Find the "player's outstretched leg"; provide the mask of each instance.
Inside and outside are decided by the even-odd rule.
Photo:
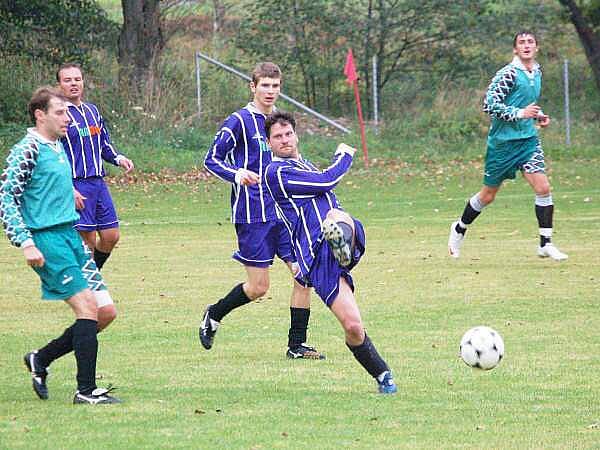
[[[346,345],[363,368],[376,380],[378,388],[378,392],[384,394],[393,394],[397,392],[397,387],[394,381],[392,373],[388,365],[379,354],[369,337],[365,332],[359,310],[350,287],[344,278],[340,278],[339,289],[339,294],[331,305],[331,310],[343,327],[345,334]]]
[[[37,355],[37,350],[24,355],[24,361],[25,365],[31,374],[32,380],[32,386],[34,391],[40,399],[45,400],[49,398],[49,394],[47,388],[46,381],[48,374],[48,368],[40,364]]]

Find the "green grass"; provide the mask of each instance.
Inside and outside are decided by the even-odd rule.
[[[536,233],[532,194],[522,180],[510,182],[470,230],[460,261],[451,261],[446,255],[447,226],[462,210],[465,200],[478,189],[481,175],[480,162],[433,165],[380,164],[365,172],[358,164],[337,189],[345,208],[364,221],[368,239],[367,254],[355,271],[358,300],[368,333],[395,372],[400,394],[386,398],[375,394],[375,384],[346,350],[339,325],[314,294],[309,341],[328,354],[326,361],[288,361],[283,357],[287,338],[290,282],[282,263],[275,264],[269,296],[234,312],[224,320],[210,353],[198,344],[197,328],[202,310],[244,277],[243,268],[228,258],[235,245],[233,227],[228,222],[228,187],[219,182],[118,184],[112,187],[122,218],[122,241],[103,271],[121,315],[100,338],[99,384],[116,383],[123,405],[107,407],[81,407],[70,404],[75,384],[75,361],[70,355],[54,363],[49,383],[52,398],[44,403],[35,397],[20,357],[54,337],[73,320],[66,306],[38,300],[38,279],[26,266],[18,249],[0,245],[2,325],[0,329],[0,448],[154,449],[158,448],[311,449],[482,448],[597,448],[600,441],[600,358],[598,300],[600,289],[600,184],[596,172],[599,159],[561,160],[550,164],[556,209],[555,241],[571,258],[562,264],[535,257]],[[506,358],[491,372],[472,371],[457,358],[459,339],[468,328],[482,323],[493,327],[505,337]]]

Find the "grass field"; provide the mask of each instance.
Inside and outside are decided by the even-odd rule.
[[[380,397],[373,382],[347,351],[339,325],[314,294],[309,341],[328,355],[326,361],[288,361],[284,357],[288,326],[290,282],[282,264],[275,264],[269,296],[234,312],[223,321],[212,350],[207,352],[198,343],[197,328],[202,310],[244,277],[242,268],[228,257],[235,246],[233,228],[228,221],[228,187],[221,183],[182,184],[149,183],[113,186],[122,221],[122,241],[103,271],[121,315],[100,338],[99,385],[116,384],[122,406],[92,407],[73,406],[75,362],[70,355],[54,363],[49,383],[51,398],[44,403],[35,397],[21,355],[55,337],[73,320],[66,306],[38,300],[38,281],[17,250],[0,244],[1,301],[0,408],[0,448],[145,449],[167,448],[234,449],[558,448],[563,449],[600,448],[600,311],[600,180],[597,174],[598,159],[571,161],[561,158],[551,172],[556,207],[555,241],[571,258],[562,264],[535,257],[537,228],[531,192],[521,179],[507,183],[497,200],[470,229],[460,260],[452,261],[445,255],[448,227],[480,184],[481,162],[466,163],[376,166],[367,172],[356,166],[337,190],[344,207],[362,220],[367,230],[367,254],[355,271],[359,303],[368,332],[393,369],[400,391],[396,396]],[[485,373],[468,368],[457,358],[459,339],[468,328],[481,324],[492,326],[504,336],[506,357],[496,369]]]

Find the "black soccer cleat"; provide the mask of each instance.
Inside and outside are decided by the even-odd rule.
[[[200,341],[204,348],[208,350],[212,348],[214,337],[220,324],[220,323],[210,318],[210,304],[205,310],[201,324],[199,328],[199,337]]]
[[[307,345],[303,343],[298,346],[292,348],[288,348],[286,352],[287,359],[311,359],[322,360],[327,359],[325,355],[320,353],[313,347]]]
[[[46,381],[48,374],[48,368],[40,365],[37,361],[37,351],[30,352],[24,355],[24,362],[32,377],[32,386],[34,391],[40,399],[45,400],[49,398],[49,394],[47,388]]]
[[[97,388],[93,390],[91,394],[83,394],[78,391],[74,394],[73,404],[115,404],[122,403],[121,400],[108,394],[115,389],[110,384],[108,388]]]

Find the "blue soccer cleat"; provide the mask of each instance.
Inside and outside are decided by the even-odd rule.
[[[382,394],[393,394],[397,392],[397,387],[395,383],[391,371],[386,371],[382,380],[381,381],[377,380],[378,384],[378,392]]]

